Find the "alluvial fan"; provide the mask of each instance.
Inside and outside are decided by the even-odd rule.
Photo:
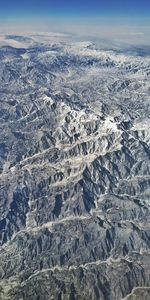
[[[121,300],[150,300],[150,227],[149,223],[150,215],[150,51],[144,55],[133,51],[103,48],[98,43],[70,41],[36,42],[30,37],[19,37],[29,42],[28,48],[17,48],[6,46],[0,47],[0,198],[0,299],[9,300]]]

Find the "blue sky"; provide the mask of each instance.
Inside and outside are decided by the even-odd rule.
[[[17,0],[0,0],[0,33],[51,32],[49,31],[81,35],[82,36],[91,36],[116,40],[122,42],[129,42],[135,44],[150,44],[150,0],[23,0],[25,1]]]
[[[41,16],[61,16],[68,17],[75,16],[73,17],[84,16],[92,17],[97,16],[105,16],[109,17],[110,16],[114,17],[123,16],[129,17],[133,16],[133,17],[137,16],[142,17],[150,16],[150,0],[23,0],[25,1],[17,0],[2,0],[0,4],[0,18],[7,17],[28,16],[32,17],[32,16],[36,17]]]

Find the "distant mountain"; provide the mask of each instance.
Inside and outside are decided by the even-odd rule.
[[[6,35],[5,38],[8,39],[14,40],[20,42],[27,42],[27,43],[32,41],[32,39],[33,38],[19,35]]]

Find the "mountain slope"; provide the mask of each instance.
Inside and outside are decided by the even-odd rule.
[[[150,238],[149,213],[150,183],[150,120],[149,94],[150,60],[149,54],[143,57],[123,51],[119,53],[115,50],[102,49],[97,45],[90,42],[60,42],[55,43],[35,43],[27,48],[18,49],[6,46],[0,48],[0,106],[1,131],[0,152],[1,160],[0,165],[1,195],[0,206],[0,293],[2,299],[71,299],[102,299],[106,300],[139,299],[142,292],[146,300],[149,294]]]

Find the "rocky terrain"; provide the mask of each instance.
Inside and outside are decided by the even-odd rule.
[[[32,37],[10,36],[6,38],[27,42],[29,46],[17,48],[6,46],[0,47],[0,197],[0,299],[9,300],[139,300],[150,300],[150,181],[150,51],[142,52],[141,48],[124,50],[119,48],[109,49],[92,42],[61,40],[37,42]]]

